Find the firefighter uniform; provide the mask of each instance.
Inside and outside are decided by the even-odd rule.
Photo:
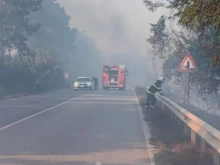
[[[160,95],[163,95],[161,86],[163,82],[165,79],[162,77],[161,76],[159,80],[158,80],[150,86],[150,87],[147,91],[147,97],[146,104],[146,108],[153,107],[154,107],[156,103],[156,99],[155,95],[158,91]]]
[[[94,90],[98,90],[98,79],[95,77],[93,77],[94,86]]]
[[[96,90],[98,90],[98,79],[96,77]]]

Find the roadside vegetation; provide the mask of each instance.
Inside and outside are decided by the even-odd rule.
[[[148,124],[150,128],[151,137],[150,142],[155,148],[156,151],[154,156],[156,165],[208,165],[212,165],[212,154],[211,150],[207,149],[206,153],[202,155],[200,149],[193,145],[189,141],[189,137],[184,135],[181,126],[176,123],[170,118],[169,113],[158,108],[146,110],[144,107],[146,98],[146,93],[144,89],[140,87],[136,87],[136,91],[142,110],[146,124]]]
[[[220,112],[220,95],[219,91],[220,83],[219,79],[220,77],[220,48],[219,50],[220,42],[220,28],[219,30],[220,18],[219,11],[220,1],[211,1],[203,0],[199,1],[185,0],[143,0],[148,10],[154,12],[163,8],[169,11],[170,14],[161,16],[157,22],[151,25],[151,36],[147,38],[147,42],[150,46],[152,61],[155,65],[154,66],[155,74],[165,74],[172,88],[174,84],[183,89],[187,84],[183,82],[186,80],[186,74],[178,72],[178,68],[186,53],[190,53],[196,62],[197,68],[196,72],[191,73],[189,78],[191,95],[192,93],[195,97],[189,99],[195,102],[197,101],[193,98],[203,100],[204,103],[208,102],[213,105],[216,111]]]
[[[101,59],[99,51],[86,33],[69,25],[70,18],[65,11],[56,0],[0,0],[0,68],[1,72],[0,77],[0,97],[17,93],[28,93],[58,89],[67,86],[69,87],[73,80],[80,74],[86,75],[91,70],[91,66],[95,66],[99,67],[101,64]],[[65,81],[64,72],[69,72],[69,79]],[[84,59],[86,59],[91,62],[87,64]],[[93,72],[94,77],[95,75],[100,73]],[[84,73],[81,71],[82,65]]]

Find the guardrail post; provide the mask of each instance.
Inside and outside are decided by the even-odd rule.
[[[191,142],[192,144],[196,144],[196,132],[191,129]]]
[[[220,157],[218,156],[220,156],[218,152],[214,149],[213,154],[213,161],[214,165],[220,165]]]
[[[206,142],[201,136],[200,138],[200,144],[201,152],[204,153],[205,153],[206,149]]]

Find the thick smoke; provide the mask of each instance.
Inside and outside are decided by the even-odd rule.
[[[65,9],[67,13],[71,18],[70,22],[70,26],[85,31],[88,36],[94,41],[97,47],[101,52],[102,59],[105,59],[106,64],[123,64],[127,65],[130,72],[130,76],[128,80],[130,87],[132,87],[137,84],[141,84],[149,78],[150,79],[151,75],[150,71],[151,61],[147,53],[146,46],[146,38],[148,38],[150,34],[150,27],[149,23],[153,23],[157,21],[161,13],[151,13],[147,11],[141,0],[137,1],[131,0],[64,0],[57,0]]]

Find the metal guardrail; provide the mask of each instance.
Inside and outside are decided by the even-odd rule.
[[[206,143],[207,143],[214,149],[213,156],[213,163],[216,165],[220,165],[220,131],[219,131],[210,125],[191,113],[173,101],[163,96],[157,95],[156,97],[159,102],[162,109],[168,108],[172,113],[174,119],[180,119],[181,123],[184,123],[184,133],[186,134],[190,134],[191,138],[191,142],[198,145],[196,135],[199,135],[200,139],[200,145],[201,151],[205,151],[207,146]],[[146,91],[147,87],[146,86],[142,86]],[[189,133],[188,129],[189,130],[191,131]]]

